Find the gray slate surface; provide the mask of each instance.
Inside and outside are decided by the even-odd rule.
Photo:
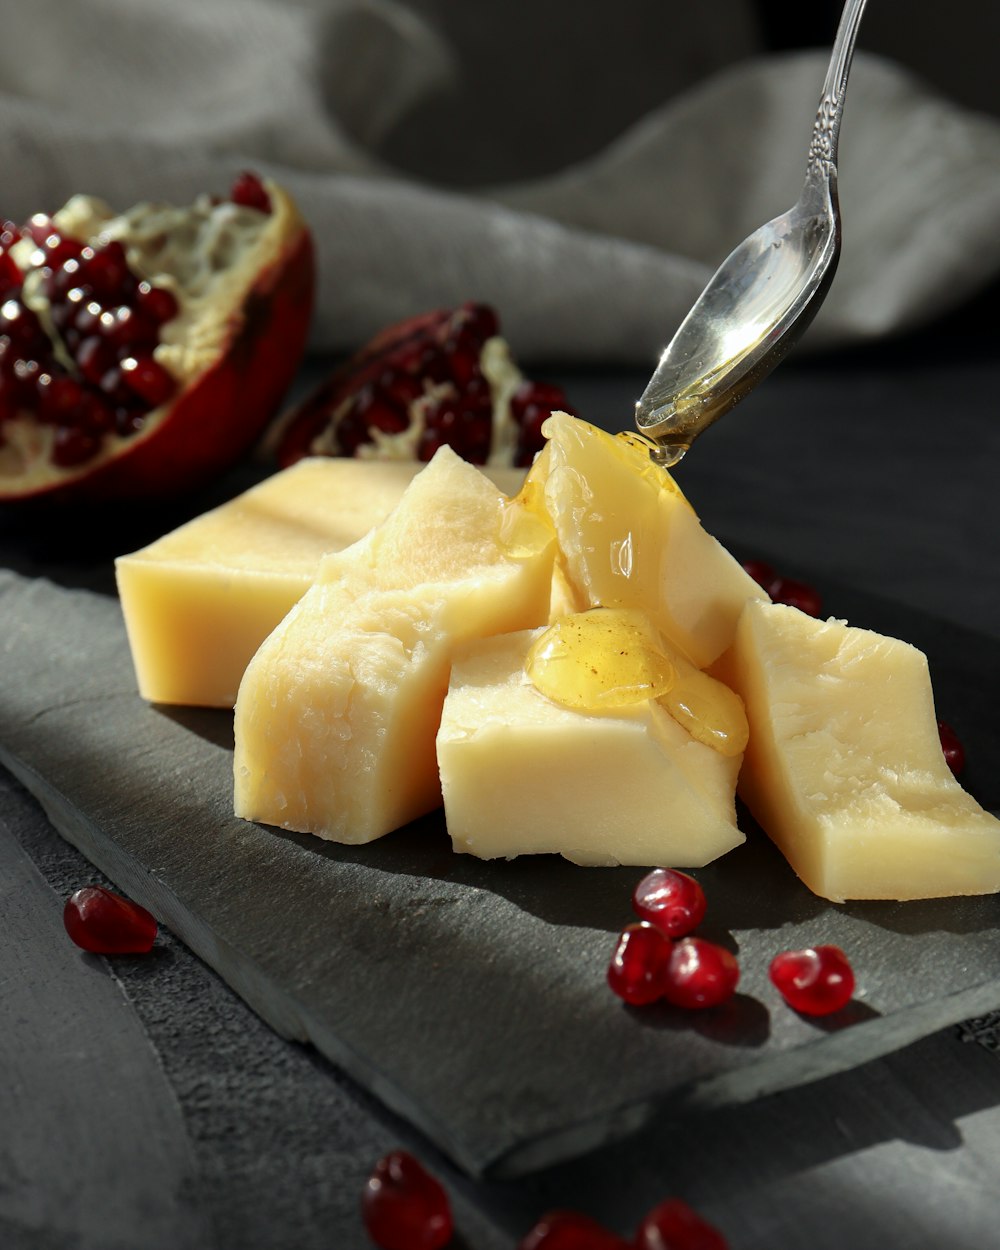
[[[635,870],[585,872],[552,857],[492,865],[452,855],[438,815],[368,847],[343,848],[237,821],[230,814],[231,726],[226,714],[149,708],[136,695],[117,604],[109,598],[4,574],[0,580],[0,615],[8,622],[0,712],[0,757],[41,800],[57,828],[127,892],[147,905],[282,1034],[310,1041],[471,1173],[514,1173],[552,1163],[634,1130],[653,1115],[744,1101],[862,1063],[955,1021],[993,1009],[1000,998],[996,899],[833,907],[805,892],[761,836],[701,874],[712,903],[710,932],[738,946],[743,972],[741,993],[730,1007],[695,1018],[663,1008],[637,1013],[611,1001],[602,976],[614,934],[626,920]],[[782,1006],[766,980],[766,967],[776,948],[832,940],[850,950],[863,987],[854,1006],[832,1025],[804,1021]],[[995,757],[996,735],[981,679],[984,665],[998,668],[996,644],[945,625],[925,623],[935,676],[949,701],[957,700],[985,758]],[[888,606],[860,599],[852,618],[871,625]]]

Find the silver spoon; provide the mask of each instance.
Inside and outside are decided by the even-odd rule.
[[[677,463],[700,433],[737,403],[778,364],[814,318],[831,284],[840,254],[841,229],[837,184],[838,141],[847,83],[857,33],[867,0],[847,0],[838,28],[810,142],[804,188],[796,205],[756,230],[723,262],[663,353],[651,379],[636,406],[637,429],[660,445],[653,454],[656,461],[668,467]]]

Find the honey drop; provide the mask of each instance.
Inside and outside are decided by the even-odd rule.
[[[561,618],[534,641],[526,659],[526,673],[533,684],[542,694],[565,707],[590,712],[610,711],[657,698],[669,691],[675,679],[675,668],[663,650],[653,627],[641,611],[599,608]]]

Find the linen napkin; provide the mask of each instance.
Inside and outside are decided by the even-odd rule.
[[[708,16],[689,15],[674,42],[636,38],[628,61],[600,25],[581,30],[571,5],[464,5],[465,28],[444,0],[408,5],[388,0],[35,0],[5,13],[0,58],[0,215],[19,220],[86,190],[121,208],[144,198],[185,202],[202,191],[223,192],[237,172],[250,166],[287,184],[316,233],[321,274],[313,348],[343,352],[394,318],[472,298],[495,304],[518,357],[576,364],[650,364],[719,263],[744,236],[797,199],[829,50],[764,56],[749,2],[720,0]],[[1000,121],[957,108],[895,65],[860,52],[854,64],[841,140],[840,184],[845,244],[838,277],[803,346],[822,349],[914,328],[959,304],[995,277],[1000,265]],[[549,113],[526,88],[517,53],[544,9],[548,44],[533,49],[531,82],[548,65]],[[407,143],[432,99],[445,102],[439,143]],[[471,106],[492,47],[502,56],[489,83],[490,128]],[[629,99],[639,116],[625,116],[620,101],[625,81],[638,84]],[[604,42],[618,77],[599,74]],[[470,160],[449,170],[441,153],[464,153]],[[652,21],[653,5],[633,0],[636,14]],[[675,17],[693,6],[666,5]]]

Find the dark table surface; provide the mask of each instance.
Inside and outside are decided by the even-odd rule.
[[[647,1128],[626,1143],[515,1181],[478,1182],[463,1177],[420,1136],[310,1049],[282,1040],[171,934],[164,930],[151,957],[105,960],[75,952],[61,932],[62,899],[98,874],[57,833],[33,798],[9,775],[0,771],[0,1241],[5,1250],[328,1248],[360,1250],[368,1244],[357,1213],[360,1190],[374,1160],[397,1145],[412,1149],[446,1181],[455,1203],[459,1246],[489,1250],[511,1247],[544,1209],[576,1206],[627,1232],[650,1205],[671,1193],[687,1198],[726,1231],[733,1250],[977,1248],[995,1246],[1000,1219],[1000,977],[996,1016],[952,1027],[860,1068],[753,1102]],[[701,442],[676,475],[707,526],[741,556],[758,555],[820,586],[834,615],[839,586],[865,591],[1000,640],[1000,506],[994,481],[1000,459],[1000,366],[993,336],[1000,293],[994,290],[931,332],[818,359],[793,359]],[[33,527],[19,516],[0,516],[0,554],[6,567],[66,584],[111,591],[110,559],[245,484],[239,471],[210,495],[90,533]],[[580,415],[608,428],[623,427],[645,376],[554,370]],[[87,1022],[102,1019],[97,1046]],[[1000,690],[1000,672],[982,676]]]

